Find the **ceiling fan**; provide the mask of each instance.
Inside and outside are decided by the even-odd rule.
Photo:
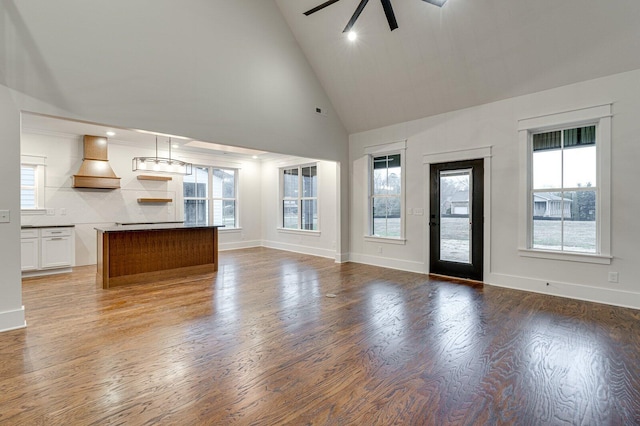
[[[393,9],[391,4],[391,0],[381,0],[382,5],[391,31],[396,30],[398,26]],[[369,0],[361,0],[355,11],[343,31],[344,32],[349,32],[367,4]],[[304,15],[308,16],[335,3],[340,0],[329,0],[305,12]],[[433,4],[437,6],[442,7],[447,0],[422,0],[428,3]]]

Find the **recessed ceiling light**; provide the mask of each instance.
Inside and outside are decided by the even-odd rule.
[[[254,159],[258,159],[258,156],[257,155],[253,155],[252,158]]]
[[[107,131],[106,134],[107,136],[112,137],[116,135],[116,133],[112,131]]]
[[[172,148],[179,148],[179,144],[172,144]]]
[[[355,41],[357,37],[357,33],[354,31],[349,31],[347,36],[349,41]]]

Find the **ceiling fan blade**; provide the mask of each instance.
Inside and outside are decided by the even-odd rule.
[[[398,28],[398,26],[393,9],[391,4],[391,0],[381,0],[382,5],[389,25],[391,31]]]
[[[308,16],[322,9],[335,3],[340,0],[329,0],[305,12],[304,11],[304,15]]]
[[[352,26],[354,25],[358,18],[361,13],[368,2],[368,0],[361,0],[360,4],[359,4],[351,18],[343,31],[343,32],[347,32],[351,30]]]
[[[424,1],[437,6],[442,7],[445,3],[448,0],[422,0]]]

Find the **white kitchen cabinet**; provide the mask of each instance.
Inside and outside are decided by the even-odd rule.
[[[54,227],[52,228],[30,228],[22,230],[21,249],[23,275],[28,276],[66,272],[70,271],[75,262],[73,227]]]
[[[21,271],[33,271],[39,269],[39,238],[37,230],[32,230],[24,231],[23,229],[21,237]]]

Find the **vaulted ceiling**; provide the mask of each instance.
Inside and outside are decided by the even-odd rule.
[[[381,1],[370,0],[353,28],[359,34],[356,42],[350,42],[342,32],[361,0],[341,0],[310,16],[304,16],[304,12],[324,2],[324,0],[275,0],[346,128],[351,133],[380,127],[626,71],[640,68],[640,0],[450,0],[441,8],[420,0],[391,0],[399,28],[390,32]]]

